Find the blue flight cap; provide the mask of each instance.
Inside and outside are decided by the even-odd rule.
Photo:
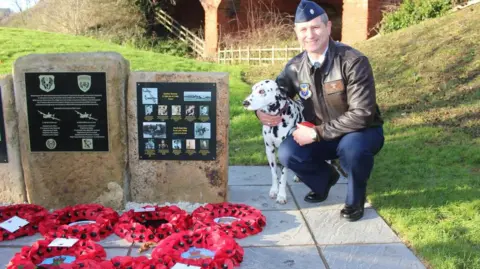
[[[295,23],[298,23],[307,22],[325,13],[324,9],[323,9],[316,3],[312,1],[305,0],[301,0],[301,1],[297,8],[295,18]]]

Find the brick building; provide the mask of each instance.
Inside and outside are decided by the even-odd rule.
[[[400,4],[403,0],[313,0],[325,9],[333,24],[332,37],[343,42],[348,43],[367,39],[376,34],[372,29],[381,21],[382,15],[382,11],[386,9],[390,6],[395,6]],[[230,33],[244,29],[248,24],[249,10],[268,10],[269,7],[274,6],[277,10],[283,14],[288,14],[293,18],[298,4],[301,0],[221,0],[216,13],[217,15],[216,21],[218,26],[218,31],[222,33]],[[208,15],[206,19],[204,9],[199,1],[187,0],[189,1],[182,1],[174,8],[172,16],[182,24],[189,28],[196,28],[203,27],[205,20],[209,20]],[[205,34],[207,40],[209,36],[208,28]],[[207,2],[216,0],[206,0]]]

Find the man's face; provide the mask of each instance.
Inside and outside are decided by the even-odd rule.
[[[311,53],[315,53],[322,54],[326,48],[328,43],[331,30],[331,23],[330,21],[325,25],[322,21],[321,17],[319,16],[314,19],[307,22],[299,23],[295,23],[295,30],[299,43],[304,47],[307,52]]]

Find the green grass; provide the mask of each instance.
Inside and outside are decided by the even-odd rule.
[[[391,34],[358,45],[372,60],[377,83],[379,102],[387,120],[385,149],[379,154],[369,188],[369,198],[380,214],[415,252],[434,268],[480,268],[480,71],[480,33],[477,28],[480,23],[480,5]]]
[[[480,33],[477,28],[480,23],[480,5],[438,19],[430,20],[404,30],[355,45],[370,58],[375,72],[378,100],[386,121],[385,128],[386,142],[383,149],[376,158],[376,162],[369,186],[369,199],[384,219],[429,267],[446,269],[469,268],[480,268],[480,77]],[[0,73],[9,73],[14,60],[20,56],[31,53],[72,52],[79,51],[117,51],[130,61],[132,70],[157,71],[218,71],[230,73],[230,164],[266,164],[260,124],[253,114],[242,109],[241,102],[251,89],[249,85],[260,79],[274,78],[283,66],[266,66],[256,67],[228,66],[200,62],[117,46],[90,39],[56,34],[0,28]]]
[[[386,142],[382,151],[378,154],[368,190],[370,201],[386,221],[426,264],[432,268],[452,269],[463,268],[480,268],[480,76],[480,30],[480,5],[437,19],[427,21],[419,25],[354,45],[370,58],[375,74],[378,101],[386,121],[385,128]],[[246,80],[252,82],[267,77],[275,77],[284,66],[252,67],[246,74]],[[244,149],[250,149],[251,142],[244,140]],[[250,115],[244,122],[254,121]],[[249,160],[248,154],[242,159]]]

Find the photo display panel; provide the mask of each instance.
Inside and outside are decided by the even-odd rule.
[[[215,160],[216,156],[216,84],[212,83],[140,82],[137,86],[137,111],[139,160]]]

